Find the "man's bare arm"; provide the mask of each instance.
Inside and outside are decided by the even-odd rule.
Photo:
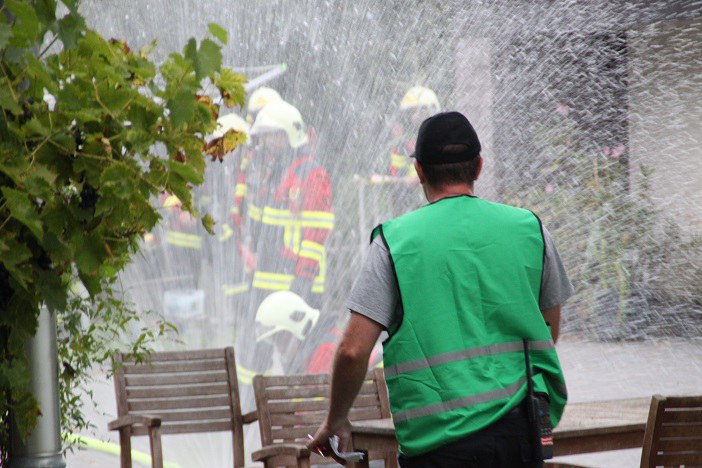
[[[350,427],[347,419],[348,413],[359,391],[368,368],[368,361],[373,348],[383,328],[380,324],[362,315],[352,311],[351,317],[337,350],[332,371],[331,394],[330,409],[326,421],[317,432],[314,438],[308,445],[311,449],[318,447],[327,450],[328,438],[333,435],[339,435],[342,451],[346,448],[350,435]]]
[[[345,419],[352,404],[360,388],[368,368],[368,361],[373,348],[382,330],[382,326],[370,319],[357,313],[352,313],[351,318],[345,330],[340,344],[336,353],[332,375],[332,392],[328,421],[336,421]]]
[[[545,321],[550,325],[551,329],[551,333],[554,343],[557,342],[559,335],[559,331],[561,306],[558,305],[553,307],[541,310]]]

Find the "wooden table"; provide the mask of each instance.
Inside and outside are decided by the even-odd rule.
[[[554,451],[556,456],[624,449],[641,447],[650,404],[650,398],[628,399],[568,404],[559,425],[554,431]],[[391,418],[371,421],[359,421],[352,423],[352,445],[355,450],[397,452],[397,443],[395,438],[394,427]],[[360,462],[356,467],[366,467],[368,463]]]

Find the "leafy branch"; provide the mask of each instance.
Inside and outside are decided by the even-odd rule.
[[[58,19],[54,1],[5,0],[0,11],[11,12],[12,22],[0,22],[0,255],[0,430],[0,465],[5,465],[11,455],[9,439],[10,413],[22,438],[30,432],[41,409],[26,388],[30,372],[23,345],[36,332],[37,316],[44,305],[57,313],[59,328],[60,381],[64,430],[78,430],[87,426],[77,395],[89,380],[90,366],[106,364],[114,351],[143,354],[154,341],[174,328],[157,316],[140,313],[123,301],[118,275],[138,250],[139,242],[162,218],[158,208],[150,202],[165,193],[179,196],[183,209],[197,216],[191,202],[191,190],[203,181],[206,155],[220,159],[242,141],[239,134],[227,134],[215,145],[207,145],[202,137],[214,131],[218,109],[210,103],[219,99],[231,106],[243,103],[245,78],[222,66],[221,46],[227,41],[224,29],[210,25],[211,38],[188,40],[181,53],[172,53],[160,67],[149,60],[147,48],[134,54],[123,40],[107,40],[87,27],[73,0],[62,0],[69,13]],[[215,83],[215,94],[209,102],[197,98],[207,83]],[[172,153],[167,156],[155,152],[156,145],[164,145]],[[210,226],[205,214],[202,225]],[[51,33],[48,45],[42,40]]]

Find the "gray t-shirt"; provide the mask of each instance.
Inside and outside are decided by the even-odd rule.
[[[380,236],[376,236],[369,249],[368,255],[346,303],[347,308],[363,315],[382,325],[386,330],[390,329],[401,320],[400,296],[393,269],[390,255]],[[548,230],[544,226],[545,253],[544,266],[542,274],[542,284],[539,305],[541,309],[547,309],[564,303],[574,292],[556,248]]]

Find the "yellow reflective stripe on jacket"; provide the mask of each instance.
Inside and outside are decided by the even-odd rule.
[[[240,183],[235,186],[235,196],[242,196],[240,197],[246,196],[247,192],[247,185],[243,183]]]
[[[293,223],[295,219],[290,210],[286,209],[278,209],[267,206],[266,205],[263,209],[262,219],[261,219],[264,224],[279,226],[287,226]]]
[[[262,210],[258,207],[253,205],[249,205],[247,209],[247,216],[252,219],[255,220],[260,221],[262,216]]]
[[[288,249],[296,254],[300,253],[301,229],[299,223],[295,223],[285,227],[284,238],[284,246]]]
[[[290,290],[291,287],[294,280],[294,275],[274,273],[269,272],[257,271],[254,274],[252,285],[254,288],[268,290]]]
[[[334,224],[334,213],[325,211],[302,211],[299,218],[302,228],[309,228],[332,229]]]
[[[245,292],[249,290],[249,283],[241,283],[233,285],[226,284],[222,285],[222,290],[226,296],[230,296],[240,294]]]
[[[203,240],[200,236],[192,234],[188,234],[171,230],[166,231],[166,242],[169,244],[187,248],[198,249],[202,247]]]
[[[325,256],[325,249],[324,245],[311,241],[307,240],[303,240],[301,244],[301,248],[299,254],[300,257],[313,259],[321,263]]]

